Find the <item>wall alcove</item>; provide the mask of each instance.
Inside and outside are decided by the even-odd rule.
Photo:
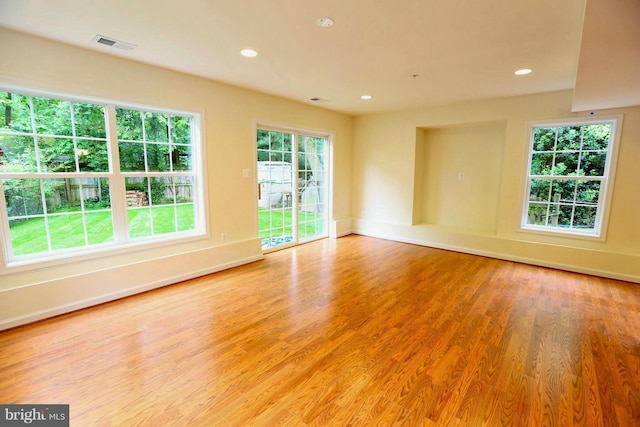
[[[450,229],[458,229],[481,234],[496,234],[506,128],[506,122],[502,121],[480,123],[460,124],[438,127],[418,128],[416,132],[416,153],[414,197],[413,224],[435,226]]]

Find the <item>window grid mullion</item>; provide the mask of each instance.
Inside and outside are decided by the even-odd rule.
[[[167,130],[167,136],[168,134],[167,142],[168,140],[167,145],[169,160],[169,171],[173,172],[174,170],[172,150],[173,149],[172,136],[172,115],[168,115]]]
[[[87,217],[85,209],[84,194],[83,188],[84,188],[83,180],[81,177],[79,180],[79,186],[78,188],[81,205],[81,210],[84,238],[85,246],[88,246],[89,244],[88,234]]]
[[[33,103],[33,98],[29,95],[29,107],[31,119],[32,132],[31,136],[33,139],[34,147],[34,151],[36,159],[36,170],[38,173],[42,171],[40,163],[40,151],[38,141],[37,130],[35,118],[35,111]]]
[[[80,172],[80,168],[78,152],[76,124],[75,119],[74,104],[73,102],[69,102],[70,115],[71,119],[72,137],[74,152],[74,161],[76,172]],[[79,184],[78,188],[80,201],[80,209],[82,221],[84,242],[85,246],[89,245],[87,221],[85,209],[83,185],[83,179],[78,177]],[[70,177],[65,179],[71,179]]]
[[[34,151],[36,158],[36,173],[42,172],[40,151],[39,144],[39,139],[37,133],[37,128],[35,116],[35,109],[32,96],[29,96],[29,106],[32,129],[33,135]],[[48,251],[52,251],[51,234],[48,217],[48,209],[46,203],[46,197],[44,189],[44,180],[41,176],[38,180],[40,187],[40,193],[43,215],[43,221],[44,225]]]
[[[551,175],[555,176],[555,170],[557,151],[557,147],[559,132],[560,132],[559,128],[556,128],[555,133],[553,151],[551,167]]]
[[[116,118],[116,109],[114,105],[110,104],[105,106],[107,132],[108,154],[110,159],[111,173],[110,194],[114,237],[115,243],[125,243],[128,239],[128,228],[126,198],[126,193],[125,178],[120,169],[120,162],[118,138]]]
[[[80,172],[79,158],[78,153],[77,139],[75,121],[75,117],[73,105],[73,102],[69,102],[69,105],[71,121],[72,135],[74,159],[75,171]]]
[[[150,176],[148,177],[147,178],[147,190],[149,195],[148,206],[150,226],[150,230],[151,236],[155,235],[154,219],[153,198],[151,188],[152,188],[151,183],[153,178]]]
[[[175,178],[171,178],[171,185],[173,197],[172,201],[174,217],[173,216],[174,222],[174,230],[179,232],[178,221],[177,198],[177,188],[175,182]]]
[[[44,187],[44,181],[43,177],[38,179],[40,186],[40,194],[43,211],[43,217],[45,229],[48,251],[52,251],[51,233],[49,225],[49,218],[48,211],[46,203],[46,197]]]
[[[145,114],[143,111],[140,111],[141,122],[142,126],[142,135],[143,153],[145,172],[149,172],[148,162],[147,143],[146,131]]]

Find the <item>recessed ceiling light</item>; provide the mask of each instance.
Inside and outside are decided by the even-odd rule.
[[[372,99],[372,96],[370,95],[363,95],[362,94],[361,99],[366,100]]]
[[[244,49],[240,51],[241,55],[247,57],[255,57],[258,55],[257,51],[250,49]]]
[[[525,75],[529,74],[534,70],[527,68],[523,68],[523,69],[516,70],[514,74],[517,75]]]
[[[335,21],[331,18],[324,17],[322,18],[317,19],[316,23],[321,27],[326,28],[333,26],[334,22]]]

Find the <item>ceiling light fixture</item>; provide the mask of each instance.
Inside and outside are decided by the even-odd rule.
[[[326,28],[330,27],[334,25],[334,21],[332,18],[324,17],[322,18],[318,18],[316,21],[317,25],[321,27]]]
[[[242,49],[240,52],[242,56],[252,58],[257,56],[258,55],[257,51],[250,49]]]
[[[362,95],[360,98],[364,100],[368,100],[372,99],[372,96],[370,95]]]
[[[517,75],[525,75],[530,74],[533,70],[529,68],[524,68],[522,69],[516,70],[514,74]]]

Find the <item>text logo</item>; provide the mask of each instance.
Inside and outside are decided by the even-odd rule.
[[[50,427],[69,427],[69,405],[65,404],[0,404],[0,426],[27,426]]]

